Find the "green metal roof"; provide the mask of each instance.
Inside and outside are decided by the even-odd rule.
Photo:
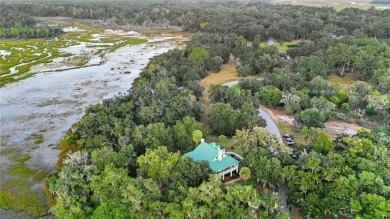
[[[208,161],[210,165],[211,170],[214,172],[227,168],[235,164],[239,163],[239,161],[235,159],[230,155],[229,154],[225,154],[224,153],[225,157],[223,157],[221,161],[217,160],[216,159],[218,155],[218,150],[220,147],[214,143],[210,144],[206,142],[201,142],[194,151],[189,152],[183,155],[190,157],[195,161],[202,161],[200,160]],[[225,149],[220,149],[223,150]]]

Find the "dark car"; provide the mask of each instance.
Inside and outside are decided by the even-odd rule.
[[[292,138],[292,135],[288,134],[284,134],[283,137],[284,138]]]
[[[292,141],[296,141],[292,138],[286,138],[286,140],[287,142]]]
[[[291,154],[289,154],[291,158],[296,159],[298,159],[298,155],[293,153]]]
[[[294,141],[292,142],[287,142],[288,147],[289,146],[293,146],[296,142]]]

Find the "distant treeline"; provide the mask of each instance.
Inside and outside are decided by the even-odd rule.
[[[390,4],[390,0],[374,0],[370,3],[375,4]]]
[[[27,26],[13,26],[15,27],[5,28],[0,28],[0,38],[22,38],[26,39],[35,38],[44,38],[56,36],[60,35],[63,32],[61,28],[44,26],[40,27],[41,26],[35,26],[31,27]]]
[[[164,4],[159,3],[131,2],[118,2],[111,4],[101,2],[59,3],[54,4],[32,3],[24,3],[0,4],[0,8],[9,8],[33,16],[61,16],[79,19],[92,19],[110,25],[130,25],[149,28],[153,27],[164,28],[171,26],[180,26],[186,31],[195,32],[199,31],[211,33],[217,32],[223,34],[235,33],[251,41],[257,33],[262,33],[263,39],[272,38],[279,40],[287,40],[307,38],[314,39],[330,33],[335,36],[350,35],[355,35],[379,38],[390,38],[390,10],[363,10],[355,8],[346,8],[338,12],[332,8],[326,8],[284,5],[272,5],[259,2],[246,3],[234,2],[217,3],[211,2],[202,2],[202,4],[189,2],[185,4],[170,3]]]
[[[0,18],[0,38],[42,38],[56,36],[62,34],[62,29],[58,27],[41,26],[37,26],[34,20],[28,15],[13,8],[3,7],[3,5],[0,5],[0,14],[2,15]]]

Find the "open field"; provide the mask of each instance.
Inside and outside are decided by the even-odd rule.
[[[363,9],[367,9],[373,6],[377,9],[390,9],[390,5],[376,4],[370,4],[371,0],[270,0],[271,5],[272,4],[288,4],[297,5],[316,6],[320,7],[324,6],[333,7],[339,10],[343,8],[349,7],[353,7]]]

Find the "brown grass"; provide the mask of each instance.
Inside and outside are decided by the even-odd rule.
[[[352,84],[357,81],[358,81],[358,76],[357,78],[356,74],[350,73],[345,73],[345,76],[342,77],[336,74],[333,73],[328,76],[328,82],[331,83],[337,83],[342,86],[348,86]]]

